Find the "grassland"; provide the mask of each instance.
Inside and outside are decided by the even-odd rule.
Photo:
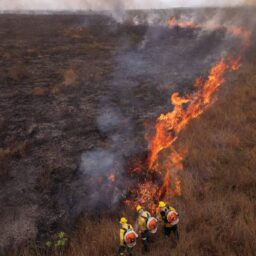
[[[185,170],[182,174],[182,197],[174,199],[172,203],[179,211],[181,215],[180,232],[182,236],[178,245],[175,249],[170,240],[166,240],[160,232],[154,236],[150,256],[185,255],[233,255],[255,255],[256,243],[255,244],[256,228],[255,222],[256,214],[256,180],[255,176],[256,160],[256,118],[255,114],[256,104],[256,83],[255,66],[245,66],[233,82],[229,81],[225,84],[219,94],[219,99],[210,110],[198,119],[193,121],[182,135],[181,143],[186,143],[189,147],[189,154],[186,160]],[[82,218],[77,229],[72,236],[70,247],[67,252],[67,256],[108,255],[114,255],[118,246],[118,218],[120,214],[113,218],[104,218],[99,221]],[[140,255],[140,243],[136,250],[136,255]],[[133,216],[129,213],[130,221],[134,220]]]
[[[0,17],[1,50],[0,71],[0,186],[0,255],[21,256],[48,255],[83,256],[92,255],[107,256],[116,255],[118,247],[118,220],[125,214],[134,225],[135,216],[133,211],[121,207],[119,211],[98,214],[87,209],[88,192],[79,174],[79,167],[82,153],[99,147],[106,148],[112,143],[109,134],[99,128],[97,119],[107,106],[118,110],[129,121],[135,132],[131,134],[125,133],[127,126],[118,129],[122,144],[130,148],[132,141],[137,147],[137,153],[145,153],[147,145],[144,139],[144,120],[155,120],[159,113],[169,110],[169,95],[177,90],[183,93],[192,90],[193,79],[205,74],[227,46],[225,31],[219,30],[204,34],[199,30],[183,29],[178,30],[145,25],[134,26],[130,23],[118,24],[108,17],[97,15],[46,15],[36,16],[7,14]],[[234,75],[227,75],[226,80],[218,94],[218,101],[199,118],[191,122],[179,139],[178,146],[187,145],[189,152],[184,162],[184,170],[181,174],[182,186],[182,195],[171,202],[181,214],[180,230],[181,238],[176,248],[170,240],[165,240],[160,229],[158,234],[153,237],[149,256],[184,255],[216,255],[234,256],[255,255],[256,220],[256,146],[256,54],[255,43],[250,51],[244,58],[241,70]],[[63,250],[53,250],[45,246],[46,241],[54,241],[58,231],[65,231],[69,241]],[[134,254],[140,255],[141,245],[140,240]],[[234,17],[239,17],[237,9]],[[237,49],[234,43],[230,48]]]

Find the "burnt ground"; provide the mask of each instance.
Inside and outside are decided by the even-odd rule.
[[[0,224],[1,228],[0,239],[1,248],[53,232],[60,227],[68,227],[82,211],[90,209],[102,201],[100,193],[88,198],[92,188],[86,188],[86,179],[81,173],[81,157],[84,152],[92,152],[89,156],[85,154],[85,162],[89,159],[94,162],[88,170],[84,167],[86,173],[99,164],[99,176],[105,171],[107,165],[100,163],[110,156],[114,162],[118,161],[120,169],[124,168],[126,159],[146,150],[147,145],[144,139],[144,122],[152,122],[158,114],[170,108],[169,97],[171,92],[178,90],[182,93],[192,90],[193,81],[199,76],[205,76],[210,67],[230,48],[239,49],[239,43],[233,37],[228,37],[224,29],[209,32],[196,29],[167,28],[159,24],[150,26],[145,24],[135,26],[129,21],[119,24],[110,17],[96,14],[62,15],[6,15],[0,16],[0,91],[0,178]],[[109,202],[113,205],[117,199],[111,198]],[[97,184],[92,185],[101,191]]]

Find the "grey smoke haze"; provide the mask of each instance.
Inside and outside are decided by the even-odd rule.
[[[134,135],[133,130],[133,125],[130,119],[124,116],[117,107],[103,106],[101,113],[97,118],[98,129],[107,136],[109,142],[107,147],[99,147],[82,154],[80,166],[81,177],[80,181],[84,182],[84,185],[88,191],[86,209],[94,209],[103,205],[113,210],[120,201],[121,197],[126,193],[126,188],[128,184],[123,182],[123,177],[125,173],[125,166],[126,158],[135,153],[138,148],[135,146],[133,138]],[[79,206],[83,208],[83,205]]]
[[[215,31],[187,31],[186,33],[170,31],[161,26],[157,27],[154,26],[147,28],[142,41],[135,47],[130,47],[126,45],[132,38],[132,33],[123,36],[120,40],[120,48],[115,56],[115,67],[111,76],[114,79],[110,80],[113,98],[109,96],[100,104],[97,119],[97,127],[103,137],[102,144],[98,145],[82,154],[79,169],[81,175],[76,176],[75,182],[68,185],[68,189],[76,190],[74,194],[61,194],[57,196],[59,205],[56,209],[66,209],[67,213],[73,212],[70,216],[76,217],[84,210],[93,210],[99,206],[106,205],[113,210],[125,193],[130,181],[122,182],[126,172],[126,164],[130,156],[136,155],[136,152],[141,152],[143,147],[136,138],[143,138],[143,134],[138,135],[136,128],[137,116],[142,120],[157,116],[158,110],[170,109],[169,98],[172,83],[186,87],[186,81],[191,82],[192,77],[205,73],[211,63],[215,62],[232,44],[233,38]],[[48,9],[52,10],[65,9],[71,10],[80,8],[89,9],[95,9],[106,8],[114,10],[114,14],[122,14],[126,8],[138,8],[169,7],[170,1],[137,1],[136,6],[134,1],[128,6],[129,1],[88,1],[68,0],[64,1],[42,0],[28,1],[0,0],[0,9]],[[37,233],[37,223],[41,216],[49,216],[40,212],[37,208],[32,207],[25,209],[21,208],[19,218],[7,220],[7,229],[11,237],[15,237],[19,243],[19,238],[25,239],[35,237]],[[207,16],[207,23],[227,23],[225,13],[218,12],[212,17]],[[154,24],[155,20],[162,19],[161,15],[151,14],[147,17],[147,24]],[[186,5],[198,5],[206,4],[206,1],[186,1]],[[201,20],[200,15],[190,13],[188,19]],[[239,20],[240,15],[227,20],[229,24]],[[145,91],[140,95],[132,92],[140,87]],[[113,172],[116,178],[114,185],[109,177]],[[121,102],[127,102],[125,110],[119,106]],[[173,6],[177,4],[181,5],[182,1],[172,1]],[[219,4],[230,3],[232,1],[219,1]],[[8,235],[0,243],[10,240]],[[129,115],[134,107],[135,116]],[[71,203],[64,201],[70,197]],[[112,27],[106,28],[112,31]],[[186,15],[181,18],[186,19]],[[159,94],[163,94],[162,99]],[[28,226],[33,227],[28,230]]]
[[[123,178],[126,174],[126,163],[130,156],[142,151],[136,140],[136,118],[132,118],[122,111],[120,107],[114,103],[116,98],[127,101],[130,107],[141,110],[144,105],[149,105],[143,100],[148,99],[152,101],[152,108],[150,112],[146,108],[143,115],[138,118],[146,119],[155,116],[164,111],[164,103],[160,106],[153,106],[154,99],[147,95],[147,91],[154,91],[149,87],[155,84],[156,96],[159,92],[165,95],[170,95],[175,88],[174,85],[179,85],[177,90],[182,91],[181,85],[186,85],[186,79],[191,85],[194,78],[206,73],[212,64],[219,60],[220,56],[225,56],[229,53],[231,48],[237,43],[234,37],[222,30],[218,31],[211,29],[211,24],[222,24],[223,27],[241,22],[245,17],[240,13],[227,19],[224,13],[220,11],[214,12],[206,17],[202,14],[196,12],[182,13],[178,18],[182,20],[192,20],[196,23],[203,24],[204,29],[192,31],[182,34],[177,33],[174,29],[170,31],[163,26],[161,20],[166,20],[166,18],[152,11],[145,16],[139,17],[139,15],[133,18],[133,24],[147,25],[144,32],[145,33],[140,42],[136,47],[132,47],[127,50],[121,50],[127,47],[127,43],[130,39],[126,37],[120,41],[119,49],[116,50],[115,59],[116,64],[113,70],[112,77],[112,84],[114,93],[103,100],[97,121],[98,128],[107,138],[107,146],[97,147],[90,151],[83,153],[81,159],[80,170],[85,181],[85,187],[89,188],[89,192],[87,197],[87,201],[92,209],[103,202],[108,202],[108,205],[112,207],[118,203],[122,196],[124,196],[128,188],[127,180],[123,183]],[[141,98],[136,98],[131,92],[142,86],[140,82],[145,77],[151,82],[145,86],[145,95]],[[116,177],[116,182],[114,186],[108,178],[113,172]],[[94,179],[100,177],[101,181],[100,187],[95,186]],[[114,191],[114,193],[107,193],[109,185]],[[169,108],[169,97],[166,98],[168,110]],[[170,71],[166,73],[166,67],[170,67]],[[119,189],[115,190],[116,184]]]
[[[66,10],[89,9],[96,10],[109,9],[113,10],[126,9],[142,9],[159,8],[182,7],[211,6],[232,6],[244,4],[255,4],[256,0],[207,0],[209,1],[201,0],[146,0],[95,0],[97,1],[91,0],[33,0],[35,1],[27,0],[0,0],[0,10]]]

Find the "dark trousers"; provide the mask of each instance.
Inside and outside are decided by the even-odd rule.
[[[144,230],[141,234],[142,242],[143,248],[142,246],[143,252],[148,252],[149,250],[149,244],[148,246],[149,240],[149,232],[147,229],[145,232]]]
[[[126,251],[128,255],[131,256],[132,254],[133,248],[130,248],[126,246],[120,246],[119,248],[118,255],[123,256],[121,255],[126,255]]]
[[[178,227],[179,226],[175,225],[171,227],[164,227],[164,235],[168,237],[170,237],[171,234],[173,234],[176,241],[180,240],[179,239],[179,234]]]

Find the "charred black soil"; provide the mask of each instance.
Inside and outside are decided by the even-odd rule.
[[[167,28],[160,22],[150,25],[142,22],[136,25],[129,19],[122,24],[115,21],[110,17],[96,14],[64,15],[5,15],[0,16],[0,87],[1,91],[0,98],[0,213],[0,248],[15,246],[29,239],[45,239],[57,230],[70,228],[81,213],[94,209],[105,200],[100,193],[88,198],[92,188],[87,187],[86,179],[81,172],[81,157],[84,152],[96,150],[103,159],[108,156],[104,150],[111,148],[111,154],[118,151],[118,160],[120,155],[122,162],[137,154],[142,154],[148,149],[144,138],[145,122],[150,123],[161,113],[170,108],[169,96],[173,91],[190,92],[195,79],[200,76],[206,76],[209,69],[226,51],[239,49],[241,43],[227,36],[225,28],[205,32],[199,29],[183,28]],[[119,198],[108,197],[108,210],[117,208],[120,198],[125,196],[125,187],[121,185]],[[254,48],[245,61],[250,62],[255,58]],[[128,163],[124,163],[121,169]]]

